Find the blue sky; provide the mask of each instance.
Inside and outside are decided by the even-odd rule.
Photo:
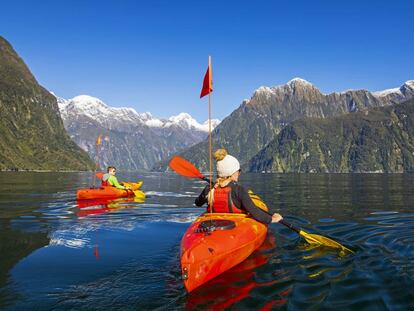
[[[235,109],[259,87],[283,84],[295,77],[301,77],[311,82],[325,93],[362,88],[373,91],[400,86],[406,80],[414,79],[414,38],[413,23],[414,1],[224,1],[125,1],[63,1],[14,1],[3,2],[0,14],[0,32],[14,47],[43,86],[66,99],[83,93],[100,98],[110,105],[134,107],[139,112],[149,111],[157,117],[167,117],[183,111],[188,112],[201,121],[207,120],[207,99],[199,100],[199,94],[209,55],[213,56],[213,117],[223,119]]]

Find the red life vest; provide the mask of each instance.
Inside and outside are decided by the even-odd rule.
[[[232,190],[230,186],[225,186],[227,187],[218,187],[214,189],[213,194],[214,192],[213,199],[213,208],[212,212],[217,213],[245,213],[244,211],[236,207],[231,197],[231,192]],[[207,210],[209,213],[210,209],[208,206]]]
[[[103,174],[101,178],[102,182],[102,186],[105,187],[105,186],[108,187],[112,186],[109,182],[110,174],[108,173],[104,174]]]

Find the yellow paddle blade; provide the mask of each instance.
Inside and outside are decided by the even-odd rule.
[[[304,237],[307,242],[311,244],[315,244],[333,248],[341,250],[344,254],[349,253],[354,253],[353,251],[349,249],[335,241],[326,237],[315,234],[311,234],[306,232],[302,230],[300,230],[299,234],[303,237]]]
[[[128,187],[134,191],[140,189],[141,185],[142,187],[143,181],[138,181],[140,182],[121,182],[120,184],[126,187]]]
[[[133,191],[135,196],[134,198],[138,201],[143,200],[145,200],[146,195],[145,194],[143,191],[139,190],[134,190],[136,191]]]

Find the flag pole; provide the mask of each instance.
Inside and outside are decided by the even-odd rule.
[[[96,161],[98,160],[98,146],[96,146],[96,154],[94,164],[93,179],[92,188],[95,188],[96,180],[96,171],[97,165]]]
[[[101,140],[101,135],[98,135],[98,137],[96,141],[96,154],[95,159],[96,161],[94,166],[93,179],[93,183],[92,187],[95,188],[96,184],[96,171],[97,167],[99,170],[99,145],[100,145],[102,141]]]
[[[212,140],[211,119],[211,91],[209,91],[208,98],[208,103],[209,113],[208,117],[209,129],[209,169],[210,177],[209,181],[210,185],[210,191],[212,191],[213,190],[212,185],[213,172],[212,171]],[[211,61],[211,57],[210,55],[208,59],[209,77],[209,84],[210,90],[212,87],[212,72]],[[210,195],[210,213],[212,213],[212,195]]]

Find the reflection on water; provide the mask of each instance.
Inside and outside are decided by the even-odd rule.
[[[257,280],[257,275],[259,268],[269,262],[271,252],[275,250],[276,242],[274,235],[269,235],[262,246],[246,260],[228,271],[221,276],[210,281],[188,295],[186,306],[187,309],[203,309],[222,310],[242,301],[251,296],[254,296],[254,291],[258,290],[263,287],[269,287],[281,281],[280,275],[273,280],[262,282]],[[281,301],[285,300],[289,290],[281,292]]]
[[[136,203],[141,203],[145,202],[145,198],[141,197],[126,197],[114,199],[97,199],[81,200],[77,200],[77,206],[79,210],[77,211],[76,216],[80,217],[99,214],[105,213],[114,212],[121,209],[130,208],[137,208],[141,206]]]
[[[131,180],[143,179],[147,200],[139,201],[129,198],[120,200],[77,202],[75,196],[76,188],[89,186],[92,180],[91,173],[14,173],[0,172],[0,309],[72,309],[81,310],[100,309],[221,310],[226,308],[239,310],[302,309],[372,309],[379,310],[412,309],[414,305],[414,175],[353,174],[244,174],[240,183],[250,186],[267,202],[271,209],[284,215],[287,221],[309,232],[329,237],[354,250],[355,254],[341,257],[334,251],[309,245],[292,230],[277,224],[272,224],[265,244],[244,262],[187,295],[181,280],[179,262],[180,240],[187,227],[203,210],[193,207],[193,201],[205,184],[199,181],[190,180],[171,174],[145,173],[120,173],[120,179]]]

